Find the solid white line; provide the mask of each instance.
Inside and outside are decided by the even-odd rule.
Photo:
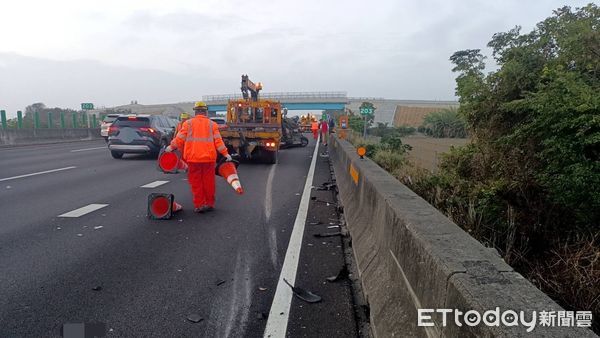
[[[169,182],[170,181],[165,181],[157,180],[159,181],[155,181],[142,186],[140,187],[143,188],[154,188],[165,184]]]
[[[39,172],[27,174],[16,176],[5,178],[0,179],[0,182],[5,181],[16,179],[33,176],[49,173],[50,173],[67,170],[76,168],[76,166],[69,166],[71,167],[67,167],[55,169]]]
[[[297,269],[307,215],[313,179],[316,163],[318,156],[319,140],[317,139],[306,181],[292,232],[290,238],[284,261],[266,326],[264,336],[270,338],[284,338],[286,334],[292,297],[292,293],[291,288],[283,282],[284,277],[290,284],[295,285]]]
[[[107,146],[102,146],[104,147],[95,147],[91,148],[79,149],[72,150],[69,152],[79,152],[91,150],[104,149],[108,149]]]
[[[73,218],[80,217],[84,215],[108,206],[108,204],[91,204],[60,215],[57,217],[64,217]]]

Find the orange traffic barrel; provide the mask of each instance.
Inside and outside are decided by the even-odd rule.
[[[174,174],[180,172],[178,171],[183,171],[187,170],[187,165],[183,159],[178,151],[167,152],[161,151],[158,158],[158,165],[161,171],[165,173],[172,173]]]
[[[236,161],[232,161],[228,162],[223,159],[217,165],[216,171],[219,176],[223,177],[234,190],[239,194],[243,194],[243,189],[239,180],[236,167],[239,163]]]

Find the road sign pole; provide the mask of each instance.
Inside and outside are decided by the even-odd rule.
[[[83,127],[85,128],[89,128],[87,118],[87,113],[85,112],[83,112],[82,119]]]
[[[23,127],[23,122],[22,111],[17,111],[17,125],[18,129],[22,129]]]
[[[6,114],[5,110],[0,110],[0,115],[2,127],[3,129],[7,129],[7,123]]]
[[[364,118],[364,125],[363,138],[365,138],[366,140],[367,134],[367,116],[365,113]]]
[[[92,116],[92,121],[91,128],[96,128],[97,126],[97,121],[96,116],[94,113]]]

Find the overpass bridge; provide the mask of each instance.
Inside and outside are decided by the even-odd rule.
[[[283,92],[261,93],[261,97],[280,101],[289,110],[343,110],[348,109],[354,112],[358,112],[360,104],[366,101],[373,103],[375,110],[374,122],[393,124],[395,113],[398,106],[413,107],[418,107],[445,108],[458,106],[458,102],[454,101],[420,100],[409,100],[387,99],[380,97],[349,97],[345,91],[335,91],[333,92]],[[225,95],[206,95],[202,97],[203,101],[208,105],[210,111],[214,112],[225,111],[228,100],[242,98],[242,94],[227,94]]]

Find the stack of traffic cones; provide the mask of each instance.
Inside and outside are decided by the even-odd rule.
[[[216,169],[217,175],[223,177],[234,190],[239,194],[243,194],[243,189],[240,182],[238,177],[236,168],[239,162],[235,161],[231,161],[229,162],[224,160],[224,157],[217,165]]]

